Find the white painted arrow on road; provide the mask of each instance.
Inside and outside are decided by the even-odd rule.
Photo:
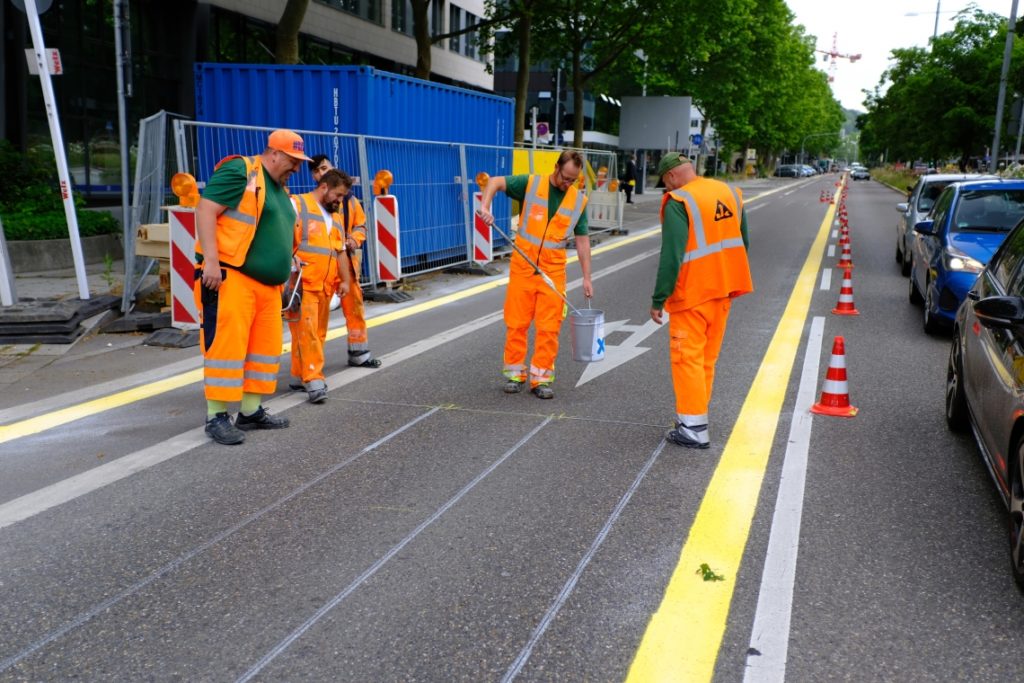
[[[628,324],[628,320],[605,323],[605,356],[603,361],[589,363],[575,386],[578,387],[649,351],[650,347],[641,347],[637,345],[662,327],[652,320],[648,320],[642,325],[636,325]],[[607,340],[613,332],[627,331],[632,333],[620,345],[608,345]]]

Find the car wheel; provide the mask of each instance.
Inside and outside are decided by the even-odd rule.
[[[933,312],[935,307],[934,302],[933,288],[930,282],[926,282],[923,310],[923,327],[925,332],[930,335],[936,334],[942,331],[942,326],[939,320]]]
[[[1024,484],[1022,484],[1022,466],[1024,466],[1024,437],[1018,441],[1008,462],[1007,473],[1007,480],[1009,484],[1008,529],[1011,569],[1013,577],[1019,589],[1024,590]]]
[[[913,273],[911,268],[909,283],[909,292],[908,297],[910,304],[917,305],[923,302],[923,298],[917,290]]]
[[[955,333],[950,352],[948,364],[945,397],[945,406],[947,427],[952,431],[957,432],[964,431],[967,425],[967,407],[963,389],[962,356],[959,333]]]

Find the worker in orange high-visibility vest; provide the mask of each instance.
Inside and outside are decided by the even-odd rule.
[[[351,269],[352,284],[347,295],[342,297],[340,302],[345,317],[348,336],[348,364],[355,367],[376,368],[381,366],[381,361],[373,357],[368,345],[368,338],[363,295],[359,282],[362,265],[362,248],[367,236],[366,227],[366,216],[361,204],[351,193],[352,179],[345,172],[338,170],[346,181],[345,194],[341,201],[340,213],[343,217],[345,244]],[[334,168],[327,156],[319,154],[314,156],[308,164],[314,180],[319,180],[323,173]]]
[[[680,446],[703,449],[709,447],[708,414],[716,363],[723,340],[732,299],[754,291],[747,256],[748,241],[746,221],[741,191],[720,181],[698,176],[688,158],[672,151],[663,156],[657,170],[666,188],[661,207],[662,247],[650,314],[654,321],[661,325],[664,310],[669,313],[670,356],[676,407],[675,427],[666,434],[666,440]]]
[[[342,219],[337,211],[349,188],[339,170],[332,170],[321,175],[317,186],[312,192],[293,197],[298,217],[295,226],[295,237],[298,244],[296,255],[303,263],[301,312],[298,320],[289,322],[292,340],[291,386],[298,385],[306,390],[310,403],[321,403],[327,399],[327,387],[324,375],[324,349],[329,319],[329,308],[331,297],[336,291],[343,297],[347,294],[351,281],[350,267],[344,244]]]
[[[264,153],[249,157],[232,156],[221,161],[208,181],[196,210],[197,246],[196,299],[201,318],[200,345],[204,360],[204,390],[207,401],[206,434],[222,445],[243,443],[246,430],[287,428],[288,419],[271,415],[262,405],[262,396],[274,393],[282,348],[282,286],[290,277],[293,259],[295,213],[285,184],[306,159],[302,138],[288,129],[271,132]],[[240,402],[240,411],[233,423],[227,412],[227,402]]]
[[[490,179],[484,188],[479,214],[486,224],[493,225],[494,218],[490,210],[493,199],[498,191],[504,191],[509,197],[523,202],[516,244],[554,282],[558,292],[553,291],[520,253],[512,253],[504,310],[504,317],[507,328],[504,352],[504,392],[520,393],[528,377],[532,393],[542,399],[554,398],[553,384],[560,326],[567,312],[563,299],[566,287],[566,249],[568,241],[574,237],[582,273],[584,295],[588,298],[594,294],[591,279],[590,243],[586,213],[587,198],[577,184],[584,167],[582,156],[577,151],[563,151],[550,175],[499,176]],[[531,323],[535,324],[535,349],[527,371],[527,338]]]

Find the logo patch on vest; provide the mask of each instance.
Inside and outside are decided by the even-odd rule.
[[[732,211],[719,199],[717,202],[714,219],[716,222],[722,220],[733,217],[734,215]]]

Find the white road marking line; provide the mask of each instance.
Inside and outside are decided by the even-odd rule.
[[[508,683],[516,678],[532,653],[533,649],[574,589],[580,577],[599,548],[644,478],[667,444],[664,439],[649,457],[630,487],[623,495],[600,531],[570,577],[563,586],[558,595],[534,630],[529,639],[503,677],[501,683]]]
[[[834,239],[838,238],[838,230],[833,230],[831,235],[832,239]]]
[[[238,683],[243,683],[250,680],[260,673],[264,668],[330,611],[371,577],[393,557],[457,503],[477,485],[523,446],[544,427],[553,420],[555,416],[549,416],[478,475],[398,543],[390,549],[344,589],[323,605],[309,618],[266,654],[244,674],[237,679]]]
[[[828,257],[833,258],[835,257],[835,246],[837,245],[831,244],[828,246],[827,255]]]
[[[823,269],[821,282],[820,289],[824,291],[828,291],[831,285],[832,271],[831,267]]]
[[[824,317],[817,316],[812,321],[783,464],[747,658],[744,683],[784,682],[790,629],[794,583],[796,569],[812,419],[810,408],[814,401],[824,330]]]
[[[333,466],[274,502],[219,533],[207,541],[159,568],[144,578],[84,612],[62,626],[35,641],[18,653],[0,661],[0,672],[5,671],[30,655],[112,607],[124,599],[134,594],[235,533],[296,497],[323,480],[437,412],[441,409],[435,407],[367,446],[356,454]]]

